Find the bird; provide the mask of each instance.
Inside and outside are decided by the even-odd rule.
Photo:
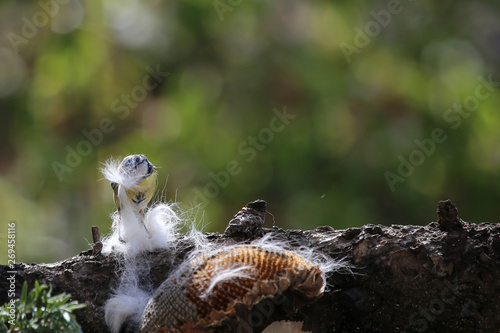
[[[120,182],[111,182],[111,187],[113,191],[113,197],[115,205],[119,214],[121,214],[126,205],[131,208],[133,212],[137,214],[149,237],[151,236],[144,222],[145,211],[149,203],[153,197],[156,190],[157,182],[157,171],[155,166],[142,154],[138,154],[125,157],[119,166],[118,171]]]

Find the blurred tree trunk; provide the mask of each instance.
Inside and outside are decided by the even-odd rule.
[[[291,248],[305,245],[336,259],[343,258],[354,267],[354,275],[336,271],[328,277],[328,287],[324,296],[315,303],[304,307],[293,313],[282,312],[279,305],[253,307],[248,323],[254,325],[254,332],[260,332],[271,322],[283,319],[304,322],[303,331],[322,332],[500,332],[500,224],[483,223],[479,225],[465,222],[458,218],[455,206],[449,201],[441,201],[438,210],[439,220],[426,226],[396,225],[389,226],[372,225],[335,231],[332,227],[320,227],[312,231],[256,228],[245,232],[227,232],[223,235],[209,234],[209,240],[222,244],[232,244],[271,233],[276,237],[287,241]],[[16,290],[19,295],[24,280],[32,287],[35,280],[53,285],[53,295],[62,292],[72,293],[74,299],[87,304],[86,308],[75,312],[84,332],[109,332],[104,320],[103,307],[117,281],[117,262],[114,256],[93,255],[90,250],[68,259],[52,264],[16,264],[14,268],[0,265],[0,302],[6,302],[9,271],[16,271]],[[158,286],[167,276],[172,267],[180,263],[194,246],[186,239],[172,252],[162,251],[146,254],[152,261],[150,278],[154,286]]]

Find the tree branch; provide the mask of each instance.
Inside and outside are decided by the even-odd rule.
[[[328,290],[317,302],[290,313],[281,302],[257,304],[246,319],[245,327],[253,327],[255,332],[261,332],[268,323],[283,319],[304,322],[303,329],[318,332],[500,332],[500,224],[481,223],[475,224],[462,221],[458,216],[456,207],[448,200],[439,202],[438,212],[439,220],[425,226],[395,225],[388,227],[380,225],[366,225],[360,228],[337,230],[327,226],[308,231],[298,230],[267,229],[260,226],[248,227],[240,211],[231,222],[225,234],[207,234],[209,241],[224,245],[246,242],[270,233],[287,242],[292,249],[306,245],[334,259],[343,259],[355,266],[354,275],[336,271],[328,277]],[[75,312],[84,332],[109,332],[104,320],[103,306],[118,282],[120,267],[116,257],[112,255],[105,257],[100,253],[100,245],[73,257],[53,264],[16,264],[13,268],[0,265],[0,303],[6,303],[9,286],[8,278],[15,270],[17,298],[19,297],[23,281],[27,281],[31,289],[35,280],[53,285],[53,294],[66,292],[88,307]],[[186,238],[174,249],[143,254],[151,263],[150,283],[157,288],[173,268],[180,264],[195,246]],[[262,217],[262,204],[248,205],[243,209],[254,210],[253,215]],[[99,236],[94,229],[94,242],[99,245]]]

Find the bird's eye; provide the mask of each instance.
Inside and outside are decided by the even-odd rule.
[[[141,159],[138,155],[135,159],[135,161],[138,165],[141,161]]]

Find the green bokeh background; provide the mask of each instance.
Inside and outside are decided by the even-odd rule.
[[[0,263],[7,263],[7,222],[16,221],[16,260],[26,262],[57,261],[89,248],[91,225],[98,225],[102,233],[108,233],[113,204],[110,186],[99,172],[102,161],[142,152],[157,166],[163,198],[194,214],[207,231],[223,232],[230,217],[251,200],[262,198],[268,201],[268,226],[309,229],[325,224],[339,229],[369,224],[425,224],[436,219],[437,200],[452,198],[464,220],[497,222],[499,210],[500,118],[500,93],[497,85],[482,86],[478,77],[500,83],[500,4],[496,1],[293,1],[205,1],[119,0],[94,1],[60,0],[50,7],[43,1],[5,1],[0,4],[0,102],[2,118],[0,125],[0,207],[4,226],[0,232]],[[217,185],[210,173],[220,174],[233,160],[239,164],[239,173],[230,177],[227,186]],[[402,158],[418,164],[391,187],[385,178],[386,171],[397,175]],[[169,74],[152,90],[141,89],[149,68]],[[436,127],[446,134],[445,142],[428,144]],[[276,121],[276,112],[294,115],[287,125]],[[472,112],[458,113],[452,106],[467,103]],[[206,194],[205,205],[197,206],[196,190]],[[415,140],[428,143],[426,155]],[[93,133],[94,143],[88,143],[87,132]],[[68,160],[71,149],[79,156]],[[56,173],[55,166],[66,165]],[[104,121],[107,132],[100,131]]]

